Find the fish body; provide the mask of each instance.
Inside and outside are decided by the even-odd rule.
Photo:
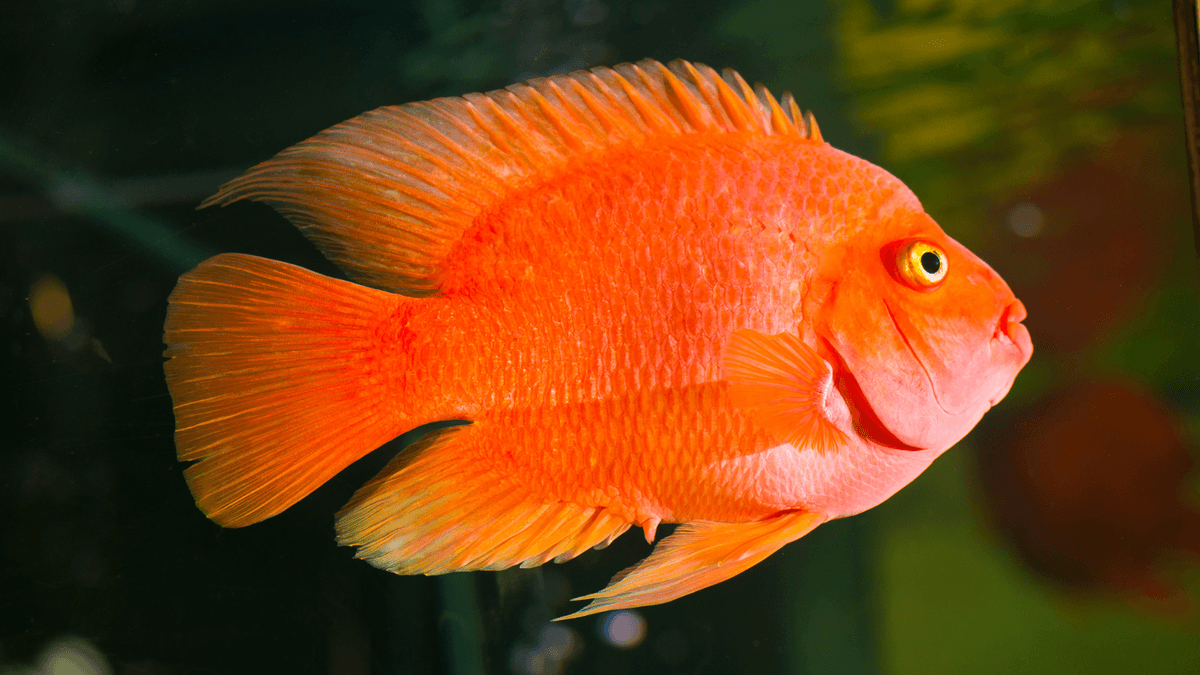
[[[1021,305],[991,268],[944,234],[902,182],[878,167],[830,147],[792,101],[753,91],[730,70],[724,79],[702,66],[646,62],[540,80],[506,91],[373,111],[295,146],[224,187],[208,204],[256,198],[275,205],[364,287],[251,256],[219,255],[183,277],[173,296],[166,329],[168,381],[177,406],[177,444],[199,506],[221,525],[244,526],[282,510],[351,462],[394,436],[431,421],[460,419],[471,424],[432,432],[392,462],[339,514],[338,537],[374,565],[402,573],[438,573],[562,561],[639,526],[651,541],[660,522],[686,524],[576,614],[662,602],[730,577],[825,521],[871,509],[913,479],[1003,396],[1032,351]]]

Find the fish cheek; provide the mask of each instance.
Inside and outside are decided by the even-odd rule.
[[[836,353],[847,375],[852,378],[861,396],[850,396],[871,409],[864,419],[874,418],[899,443],[911,449],[925,449],[937,442],[944,415],[933,396],[929,377],[899,331],[879,293],[864,283],[854,283],[863,277],[848,275],[833,287],[819,314],[817,331]],[[884,438],[873,438],[884,445],[895,445]]]
[[[898,294],[887,301],[898,328],[928,373],[937,400],[946,413],[962,420],[976,419],[989,407],[983,404],[1011,382],[1011,361],[994,341],[1002,313],[1014,299],[1012,293],[994,271],[962,246],[950,239],[946,249],[952,257],[952,276],[935,292]]]
[[[983,306],[974,298],[954,298],[948,295],[942,306],[928,310],[893,305],[891,313],[906,341],[928,373],[937,401],[948,415],[961,416],[975,406],[987,391],[994,359],[990,343],[994,319],[990,322],[980,320],[970,312],[975,308],[993,315],[990,302]]]

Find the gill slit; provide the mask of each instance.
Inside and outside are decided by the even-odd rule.
[[[881,421],[876,411],[872,408],[855,377],[842,356],[833,345],[827,336],[818,337],[827,348],[833,359],[827,361],[832,369],[833,387],[843,399],[850,411],[852,427],[854,434],[880,446],[898,450],[911,451],[924,449],[901,442]]]
[[[945,407],[941,400],[928,368],[913,347],[904,331],[902,330],[894,313],[886,299],[882,301],[895,329],[900,336],[905,345],[923,371],[930,386],[933,396],[939,407],[948,415],[952,415]]]

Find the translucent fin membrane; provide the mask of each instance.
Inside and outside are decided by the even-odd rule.
[[[523,187],[537,184],[569,169],[571,162],[619,146],[653,142],[656,137],[695,133],[744,133],[787,136],[822,143],[814,119],[802,114],[789,94],[778,103],[764,87],[753,89],[736,73],[728,69],[722,77],[706,66],[676,60],[669,65],[648,61],[543,78],[496,91],[377,109],[333,127],[282,152],[226,184],[201,207],[252,198],[273,205],[355,280],[379,288],[416,295],[436,293],[441,265],[450,248],[483,210]]]
[[[660,542],[649,557],[616,575],[602,591],[574,599],[592,601],[585,608],[558,620],[577,618],[605,611],[660,604],[700,590],[735,576],[761,561],[784,545],[804,536],[824,521],[825,516],[793,510],[762,521],[741,524],[698,522],[684,524],[674,533]]]
[[[346,466],[408,428],[384,409],[389,399],[381,373],[388,369],[376,335],[380,321],[410,299],[323,276],[288,264],[240,254],[223,254],[208,260],[181,277],[170,298],[165,328],[167,383],[175,406],[177,455],[182,461],[199,460],[184,472],[199,507],[214,521],[226,527],[243,527],[276,514],[313,491]]]
[[[436,574],[474,570],[499,570],[514,566],[529,567],[568,560],[593,547],[606,545],[631,525],[605,508],[540,500],[472,460],[470,448],[475,431],[470,425],[433,431],[405,451],[368,484],[362,487],[337,518],[338,543],[358,547],[357,556],[380,568],[401,574]]]

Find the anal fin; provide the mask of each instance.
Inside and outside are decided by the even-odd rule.
[[[661,604],[726,580],[746,570],[786,544],[804,536],[826,519],[824,515],[799,511],[789,511],[765,520],[749,523],[732,523],[695,522],[682,525],[677,531],[660,542],[649,557],[615,576],[608,586],[600,592],[574,599],[592,601],[579,611],[556,620],[572,619],[610,610]]]

